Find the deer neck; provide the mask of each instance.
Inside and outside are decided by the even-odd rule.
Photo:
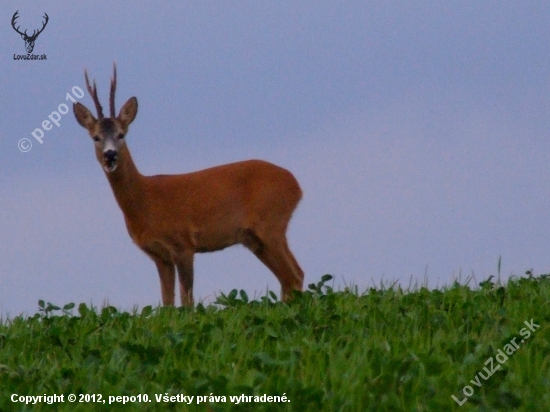
[[[144,216],[145,208],[144,183],[144,176],[140,174],[135,165],[126,144],[119,151],[117,168],[112,173],[106,173],[109,182],[113,191],[115,198],[126,218],[134,221],[139,220]]]

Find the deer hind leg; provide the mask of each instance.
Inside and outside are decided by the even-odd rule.
[[[159,257],[155,256],[151,256],[156,264],[160,280],[161,286],[161,292],[163,305],[168,306],[173,306],[175,299],[175,267],[173,263],[164,260]]]
[[[304,273],[288,246],[288,244],[285,237],[284,247],[285,245],[285,250],[287,257],[290,261],[291,265],[294,269],[293,273],[294,277],[297,287],[294,289],[301,291],[303,290],[303,285]]]
[[[188,307],[193,306],[193,289],[194,271],[193,266],[194,256],[192,252],[184,252],[177,256],[176,264],[178,273],[178,275],[180,292],[181,304]]]
[[[292,291],[295,290],[301,291],[303,286],[303,280],[304,274],[293,255],[288,247],[285,235],[277,237],[272,236],[268,238],[262,239],[251,229],[247,229],[243,233],[242,243],[254,253],[262,263],[264,263],[274,274],[280,282],[282,290],[282,300],[285,301],[289,299]]]

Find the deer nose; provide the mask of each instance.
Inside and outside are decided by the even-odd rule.
[[[109,162],[113,162],[117,160],[117,155],[118,155],[117,151],[113,150],[108,150],[102,155],[104,155],[104,159]]]

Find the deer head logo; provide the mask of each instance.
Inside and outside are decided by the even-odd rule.
[[[16,20],[19,16],[17,10],[12,17],[12,26],[17,33],[19,33],[25,42],[25,46],[28,54],[33,52],[34,46],[36,40],[39,34],[43,31],[47,24],[49,19],[48,15],[45,12],[45,21],[42,28],[38,31],[34,30],[32,35],[30,36],[27,35],[27,29],[23,34],[19,29],[20,26],[16,27],[15,28]]]

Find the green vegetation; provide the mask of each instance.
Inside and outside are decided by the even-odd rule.
[[[146,307],[139,313],[118,312],[114,307],[94,308],[69,304],[62,308],[40,301],[37,315],[0,321],[0,411],[170,410],[185,411],[497,411],[509,410],[536,411],[550,410],[550,275],[534,276],[515,278],[502,285],[485,280],[477,290],[457,283],[442,290],[415,289],[406,291],[397,286],[371,289],[359,294],[356,290],[334,291],[326,284],[331,278],[328,274],[289,304],[279,303],[271,292],[260,300],[249,302],[245,293],[236,291],[220,296],[215,305],[198,305],[195,309]],[[27,405],[10,401],[13,396],[64,395],[64,403]],[[134,396],[135,402],[109,404],[109,396]],[[269,402],[261,395],[282,397],[291,402]],[[531,322],[530,337],[520,332],[526,327],[525,321]],[[77,403],[68,403],[68,394],[77,394]],[[195,396],[188,406],[182,396]],[[180,394],[180,402],[167,398]],[[510,350],[506,360],[499,353]],[[508,346],[514,338],[518,348]],[[488,372],[500,365],[491,377]],[[240,404],[229,397],[239,396]]]

